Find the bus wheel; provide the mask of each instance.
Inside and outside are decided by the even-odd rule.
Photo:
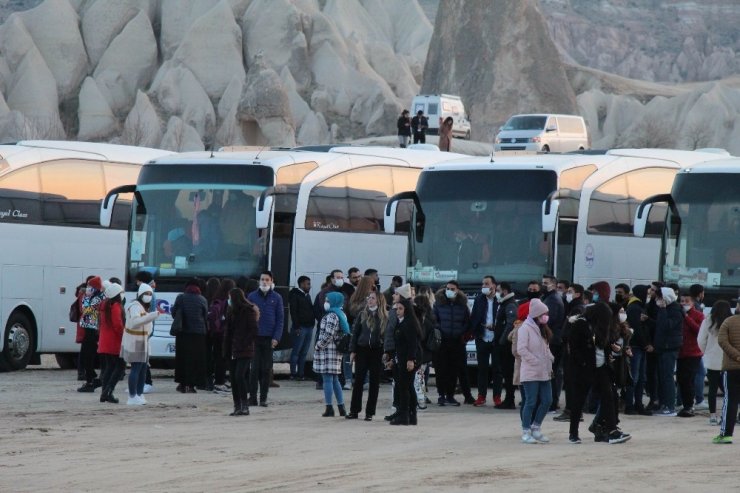
[[[544,153],[549,153],[550,151],[550,149],[548,145],[544,145],[546,146],[543,146],[542,151]]]
[[[77,367],[78,353],[56,353],[55,356],[56,361],[59,367],[64,370],[76,369]]]
[[[28,318],[22,313],[16,311],[9,319],[4,332],[4,348],[0,357],[0,367],[7,371],[12,371],[24,369],[30,361],[33,351],[34,346],[33,341],[33,330],[32,325]]]

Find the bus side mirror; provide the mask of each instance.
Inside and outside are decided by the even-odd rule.
[[[548,198],[542,203],[542,229],[543,233],[552,233],[555,231],[557,222],[559,207],[560,203],[559,200]]]
[[[270,195],[268,196],[260,197],[260,201],[256,210],[256,229],[264,229],[269,226],[270,216],[272,209],[274,197]]]
[[[425,215],[421,209],[419,208],[416,213],[415,232],[416,242],[423,242],[425,226]]]
[[[389,201],[386,206],[384,210],[384,232],[387,234],[395,234],[396,226],[396,216],[398,201]]]
[[[107,228],[111,226],[113,211],[118,195],[124,193],[131,193],[135,192],[135,185],[124,185],[110,190],[104,199],[101,204],[100,215],[99,221],[101,226]]]
[[[640,206],[637,210],[634,222],[633,231],[634,236],[641,238],[645,236],[648,218],[650,214],[652,207],[652,203],[648,203]]]

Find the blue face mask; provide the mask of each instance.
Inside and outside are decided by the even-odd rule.
[[[227,304],[230,308],[232,306],[232,302],[231,299],[229,299],[227,300]]]
[[[593,293],[592,300],[594,302],[600,301],[599,300],[599,294],[597,293]]]

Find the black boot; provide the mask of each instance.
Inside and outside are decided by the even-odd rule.
[[[409,425],[417,425],[418,423],[417,414],[418,413],[414,412],[409,415]]]
[[[409,425],[409,414],[407,413],[399,413],[395,418],[391,420],[389,424],[392,425]]]
[[[111,403],[117,404],[119,403],[119,399],[113,396],[112,391],[113,393],[113,389],[109,389],[106,398],[106,402]]]
[[[327,405],[325,411],[322,415],[322,417],[334,417],[335,415],[334,410],[332,405]]]
[[[242,402],[239,415],[246,416],[248,416],[250,413],[247,400],[242,401]]]
[[[396,411],[391,414],[387,416],[384,417],[384,420],[387,421],[391,421],[397,417],[398,415],[398,411]]]
[[[100,399],[99,399],[101,403],[103,403],[107,401],[108,388],[106,387],[104,387],[101,391]]]
[[[346,417],[347,412],[346,414],[345,406],[342,404],[337,406],[339,407],[338,408],[339,416],[343,416]]]
[[[234,407],[233,412],[228,415],[231,416],[235,416],[240,415],[240,414],[242,410],[242,404],[238,399],[234,399]]]

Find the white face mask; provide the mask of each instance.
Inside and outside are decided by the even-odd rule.
[[[332,307],[331,306],[329,302],[325,302],[323,306],[324,307],[324,311],[330,311],[328,310]]]
[[[271,288],[272,287],[268,284],[260,284],[259,289],[264,293],[268,292]]]
[[[447,289],[446,291],[445,289],[445,296],[449,299],[451,299],[455,297],[455,291]]]
[[[687,312],[690,311],[691,307],[690,305],[682,305],[683,310],[685,313],[689,313]]]
[[[619,313],[618,315],[620,324],[621,323],[625,323],[627,319],[627,317],[626,313]]]
[[[496,294],[495,296],[497,301],[500,302],[503,300],[503,296],[501,292],[496,292]]]
[[[646,299],[646,304],[651,302],[651,298],[652,300],[651,296],[647,296]]]
[[[567,293],[566,296],[566,300],[569,304],[570,303],[573,301],[574,297],[572,293]]]
[[[373,312],[377,311],[378,307],[377,305],[375,306],[368,306],[368,310],[371,312]]]
[[[481,291],[483,295],[487,296],[490,294],[491,290],[489,287],[482,287]]]
[[[141,298],[142,302],[146,303],[150,303],[152,300],[152,295],[146,294],[145,294],[141,296]]]
[[[334,279],[333,281],[333,285],[338,288],[340,288],[343,286],[344,282],[344,280],[342,279]]]
[[[87,296],[91,296],[93,295],[95,290],[94,289],[93,287],[87,287],[85,292]]]

